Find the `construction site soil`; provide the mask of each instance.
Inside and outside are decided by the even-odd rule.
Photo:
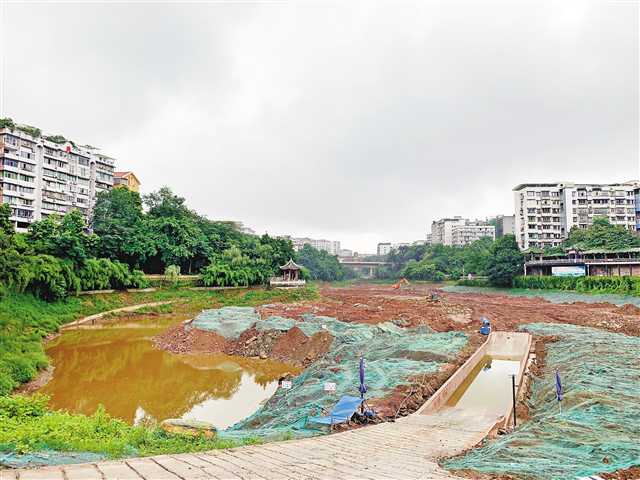
[[[587,303],[555,304],[538,297],[520,297],[494,294],[444,292],[434,285],[423,284],[406,286],[402,289],[394,289],[391,285],[369,284],[356,284],[345,287],[322,286],[320,300],[292,303],[278,303],[260,306],[257,310],[263,320],[274,315],[304,321],[303,314],[332,317],[342,321],[375,324],[388,321],[407,327],[425,325],[437,332],[460,331],[469,334],[469,342],[454,362],[444,363],[440,371],[434,374],[415,376],[412,383],[398,387],[385,398],[374,400],[376,410],[385,418],[405,415],[414,411],[474,352],[484,339],[478,332],[481,316],[489,318],[495,330],[516,330],[522,325],[537,322],[566,323],[593,327],[613,332],[636,336],[640,336],[640,308],[632,305],[617,306],[607,303]],[[270,330],[260,331],[253,327],[244,331],[238,339],[227,339],[216,333],[190,328],[187,322],[170,329],[154,339],[156,347],[176,353],[222,353],[251,357],[270,358],[305,367],[328,351],[333,340],[329,332],[319,332],[308,338],[297,326],[286,332]],[[538,357],[543,357],[544,343],[550,339],[540,339]]]

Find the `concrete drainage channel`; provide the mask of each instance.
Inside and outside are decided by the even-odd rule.
[[[449,415],[474,413],[479,416],[487,416],[495,419],[486,434],[495,428],[503,428],[508,426],[513,413],[512,388],[512,376],[514,376],[518,394],[524,385],[525,373],[528,367],[532,342],[532,334],[523,332],[493,332],[480,347],[416,413],[423,415],[445,414]]]
[[[511,398],[511,372],[516,375],[517,384],[522,386],[529,360],[532,338],[529,333],[493,332],[486,341],[431,398],[418,412],[398,420],[330,435],[193,454],[180,454],[79,465],[67,465],[34,470],[2,471],[1,478],[27,480],[33,478],[90,478],[105,479],[128,478],[158,478],[187,480],[198,478],[357,478],[456,479],[455,475],[439,467],[437,459],[460,454],[478,444],[493,430],[509,424],[513,405],[502,397]],[[487,368],[490,359],[492,368]]]

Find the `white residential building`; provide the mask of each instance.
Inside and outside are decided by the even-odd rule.
[[[613,225],[618,225],[630,230],[636,230],[636,191],[640,185],[636,180],[623,183],[599,184],[576,184],[571,182],[522,184],[514,187],[515,215],[515,234],[519,245],[523,250],[532,247],[541,248],[559,246],[573,227],[586,228],[592,225],[594,217],[606,217]]]
[[[377,248],[377,255],[380,256],[388,255],[391,251],[393,247],[391,243],[387,242],[382,242],[384,243],[378,243]]]
[[[461,247],[468,245],[482,238],[488,237],[495,240],[495,226],[481,222],[470,221],[463,225],[455,225],[452,229],[452,238],[451,245]]]
[[[495,227],[482,221],[474,221],[457,216],[452,218],[444,218],[433,222],[431,226],[431,231],[430,244],[441,244],[449,246],[464,246],[484,237],[488,237],[495,238]]]
[[[64,214],[73,209],[77,209],[89,220],[98,192],[110,189],[113,185],[114,160],[106,156],[97,153],[95,148],[87,146],[78,146],[59,137],[51,137],[33,136],[17,128],[0,128],[0,202],[11,205],[11,219],[18,231],[25,231],[32,222],[40,220],[51,214]]]
[[[280,238],[285,238],[291,240],[295,251],[299,251],[303,246],[308,244],[315,248],[319,250],[323,250],[333,255],[339,255],[341,249],[339,241],[333,241],[322,239],[315,239],[304,237],[299,238],[286,236]]]
[[[459,216],[451,218],[445,218],[438,220],[432,222],[431,229],[431,244],[437,244],[452,245],[452,239],[453,227],[456,226],[465,225],[467,220]]]

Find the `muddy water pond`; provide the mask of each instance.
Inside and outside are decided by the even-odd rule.
[[[495,357],[486,355],[481,360],[465,379],[448,400],[446,405],[450,407],[491,410],[503,413],[512,402],[512,383],[511,376],[518,373],[520,362],[516,359]]]
[[[220,429],[225,428],[250,415],[276,391],[278,378],[288,373],[297,373],[295,367],[272,361],[220,355],[177,355],[156,349],[153,345],[152,338],[180,320],[161,316],[115,320],[106,325],[68,330],[47,345],[47,352],[55,368],[52,380],[38,391],[51,396],[51,407],[91,415],[101,403],[109,414],[134,424],[148,418],[160,421],[170,418],[194,419],[210,422]]]

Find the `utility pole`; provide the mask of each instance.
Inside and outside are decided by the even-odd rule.
[[[516,415],[516,376],[515,374],[511,374],[512,386],[512,392],[513,414],[513,424],[514,428],[515,428],[517,424]]]

